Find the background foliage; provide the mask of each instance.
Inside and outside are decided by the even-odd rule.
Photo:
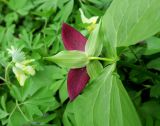
[[[61,38],[61,27],[63,22],[67,22],[79,30],[86,36],[90,35],[86,29],[87,25],[82,23],[79,10],[77,9],[81,8],[87,17],[98,16],[102,16],[110,5],[112,0],[69,0],[0,0],[0,78],[0,117],[1,125],[14,126],[30,126],[34,125],[51,126],[60,126],[64,125],[69,126],[69,122],[65,119],[66,114],[64,113],[66,106],[69,102],[66,86],[66,75],[68,70],[65,68],[61,68],[54,64],[42,60],[43,57],[53,55],[64,49]],[[133,46],[130,46],[126,48],[118,47],[118,52],[120,56],[120,60],[117,65],[118,67],[118,73],[137,110],[144,126],[160,126],[160,77],[159,73],[160,69],[160,35],[158,32],[157,34],[145,40],[140,42]],[[4,79],[5,78],[6,68],[11,59],[7,51],[6,50],[12,46],[22,49],[25,53],[28,59],[35,59],[34,65],[36,70],[36,75],[28,78],[23,88],[19,86],[19,84],[11,70],[10,71],[9,77],[12,83],[11,88],[8,88]],[[117,39],[122,39],[124,43],[119,43],[118,46],[128,43],[129,40],[120,37]],[[78,103],[76,111],[81,111],[79,104]],[[139,35],[138,35],[130,40],[134,39],[138,40]],[[113,76],[115,82],[117,74]],[[72,107],[71,103],[68,107]],[[69,118],[72,118],[72,113]],[[83,117],[88,115],[82,115]],[[140,6],[145,8],[143,5]],[[112,75],[108,75],[107,77]]]

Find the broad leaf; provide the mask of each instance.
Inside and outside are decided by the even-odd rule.
[[[113,73],[114,69],[115,69],[115,65],[109,65],[108,67],[104,69],[103,73],[97,78],[93,81],[91,82],[82,95],[78,96],[76,100],[69,104],[73,104],[72,110],[65,110],[67,111],[71,111],[75,118],[72,120],[76,120],[76,125],[73,126],[141,126],[141,123],[139,119],[135,109],[128,95],[123,87],[121,82],[118,77],[116,73]]]
[[[93,79],[97,77],[103,70],[103,68],[102,64],[98,61],[92,61],[87,65],[86,69],[87,67],[87,72],[89,75],[91,79]]]
[[[160,18],[160,14],[159,12],[160,8],[160,4],[159,0],[114,0],[109,8],[105,14],[102,21],[102,26],[105,32],[105,34],[109,42],[113,44],[111,45],[115,47],[118,46],[127,46],[132,45],[140,41],[144,40],[159,31],[160,31],[160,24],[159,22]]]

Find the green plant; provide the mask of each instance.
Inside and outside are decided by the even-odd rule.
[[[160,21],[160,5],[159,0],[83,0],[76,1],[70,0],[2,0],[0,2],[0,117],[1,125],[14,126],[30,126],[38,125],[49,126],[53,125],[60,126],[146,126],[160,126],[160,95],[159,91],[160,87],[160,77],[159,73],[160,67],[159,63],[160,49]]]

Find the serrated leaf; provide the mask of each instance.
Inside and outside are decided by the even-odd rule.
[[[160,14],[159,12],[160,8],[160,4],[159,0],[114,0],[109,8],[106,12],[103,18],[102,23],[103,29],[108,40],[112,45],[113,47],[120,46],[127,46],[132,45],[149,37],[160,31],[160,24],[159,22],[160,18]]]

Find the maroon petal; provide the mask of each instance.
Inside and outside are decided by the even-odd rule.
[[[82,34],[72,27],[65,23],[63,23],[62,28],[62,38],[64,45],[67,50],[77,50],[84,51],[85,49],[85,45],[87,40]]]
[[[89,77],[86,70],[86,67],[82,67],[84,68],[72,69],[70,70],[68,74],[68,76],[67,83],[69,96],[70,100],[74,100],[85,87],[88,81],[89,81]]]

